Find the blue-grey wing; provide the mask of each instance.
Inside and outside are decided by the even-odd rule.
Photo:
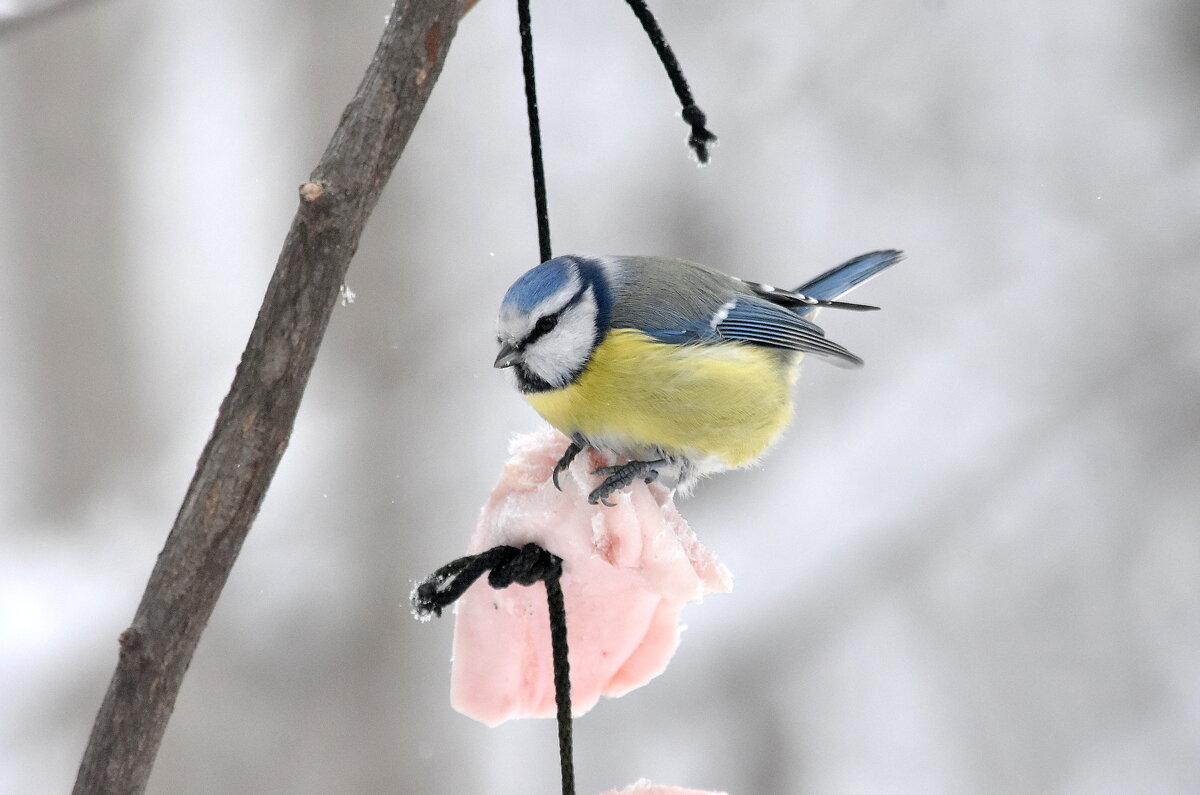
[[[818,326],[785,307],[755,296],[739,296],[721,311],[712,329],[720,338],[745,342],[828,357],[835,362],[851,366],[862,366],[862,360],[840,345],[825,338],[823,331]]]
[[[702,341],[720,341],[715,331],[716,316],[723,306],[739,295],[753,295],[740,281],[696,263],[664,258],[624,256],[603,258],[601,262],[608,277],[614,297],[610,321],[613,328],[632,328],[640,330],[661,341],[679,344]]]
[[[790,291],[776,291],[783,296],[767,296],[762,293],[763,286],[735,279],[707,267],[679,260],[645,257],[609,257],[602,260],[616,298],[611,318],[613,328],[635,328],[662,342],[674,344],[707,343],[735,340],[774,348],[824,356],[851,366],[859,366],[863,361],[843,347],[826,339],[821,328],[802,315],[808,304],[791,300]]]

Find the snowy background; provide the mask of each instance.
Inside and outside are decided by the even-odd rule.
[[[1200,792],[1200,73],[1200,6],[1192,0],[779,2],[656,1],[660,19],[721,142],[708,169],[693,166],[670,85],[624,2],[534,3],[554,251],[684,256],[767,283],[791,285],[864,250],[903,247],[909,260],[854,295],[884,312],[825,316],[830,336],[868,360],[861,372],[810,363],[798,392],[798,422],[762,468],[712,479],[682,508],[703,540],[734,569],[736,591],[684,611],[689,628],[672,668],[644,689],[601,705],[575,725],[581,794],[648,778],[734,793]],[[388,2],[107,0],[0,32],[0,517],[0,793],[67,792],[117,650],[238,361],[296,203],[296,196],[373,52]],[[515,793],[557,791],[554,724],[528,720],[488,730],[448,708],[451,620],[416,624],[405,603],[413,580],[460,553],[513,434],[540,422],[492,367],[494,310],[507,284],[537,259],[513,4],[484,0],[463,22],[442,77],[347,276],[358,301],[336,310],[287,454],[191,667],[151,780],[151,793]]]

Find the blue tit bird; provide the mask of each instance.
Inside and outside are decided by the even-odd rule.
[[[560,256],[536,266],[517,279],[504,296],[499,313],[497,368],[513,368],[519,391],[537,412],[572,441],[552,473],[554,482],[584,448],[591,447],[628,462],[596,470],[606,477],[589,496],[589,502],[610,504],[607,497],[641,478],[648,483],[661,476],[687,491],[700,476],[753,464],[770,448],[792,419],[791,393],[803,355],[813,354],[845,366],[861,366],[862,360],[828,338],[812,319],[820,308],[877,309],[834,300],[901,259],[901,251],[887,250],[861,255],[789,291],[740,279],[699,264],[676,259],[633,256]]]

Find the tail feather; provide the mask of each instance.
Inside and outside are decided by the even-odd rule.
[[[835,299],[856,287],[902,259],[903,253],[897,250],[884,250],[861,255],[833,268],[796,288],[795,292],[814,298],[825,300]]]

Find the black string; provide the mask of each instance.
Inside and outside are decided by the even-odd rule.
[[[561,782],[563,795],[575,795],[573,756],[573,735],[566,616],[562,590],[559,575],[545,579],[550,620],[552,653],[560,759]],[[557,572],[561,573],[561,561]]]
[[[484,572],[490,570],[488,581],[491,587],[501,589],[513,584],[528,586],[539,581],[545,581],[549,614],[563,795],[575,795],[573,756],[573,741],[566,614],[560,580],[562,573],[562,559],[532,542],[518,549],[512,546],[498,546],[479,554],[462,557],[444,566],[417,585],[410,597],[417,616],[424,619],[441,615],[442,610],[461,597]]]
[[[529,127],[533,185],[541,262],[552,257],[550,237],[547,195],[536,87],[530,8],[530,0],[517,0],[526,102]],[[656,20],[644,0],[626,0],[642,26],[666,71],[682,107],[681,116],[691,129],[688,142],[701,165],[709,161],[709,145],[716,142],[717,136],[706,127],[706,115],[696,104],[681,67]]]
[[[534,192],[538,229],[540,257],[543,262],[551,258],[551,248],[545,177],[542,153],[542,143],[536,93],[533,46],[529,0],[517,0],[525,90],[529,127]]]
[[[692,128],[688,142],[701,164],[707,164],[709,157],[708,145],[715,142],[717,138],[706,126],[706,117],[702,110],[696,105],[679,63],[656,20],[644,0],[627,0],[628,4],[641,23],[666,71],[682,107],[682,118]]]

